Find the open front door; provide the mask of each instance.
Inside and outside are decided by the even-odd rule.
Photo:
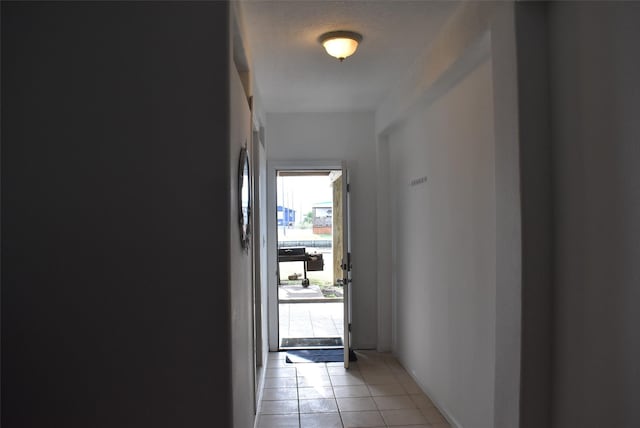
[[[342,206],[343,212],[342,219],[343,223],[342,228],[343,243],[342,256],[343,299],[344,311],[343,321],[344,325],[344,367],[349,368],[349,357],[351,346],[351,339],[350,335],[351,329],[351,289],[352,281],[351,274],[352,270],[351,261],[351,248],[350,217],[350,190],[348,169],[343,162],[342,171]]]

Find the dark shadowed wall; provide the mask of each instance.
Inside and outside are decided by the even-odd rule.
[[[552,319],[552,269],[553,253],[551,148],[549,102],[549,86],[547,8],[547,2],[516,2],[514,9],[517,51],[518,107],[522,256],[521,349],[520,416],[520,428],[538,428],[550,426],[550,411]]]
[[[228,6],[226,2],[162,3],[2,3],[2,426],[6,428],[49,427],[230,427],[229,320],[229,220]]]
[[[632,2],[559,2],[551,4],[549,27],[552,110],[555,235],[554,336],[552,406],[553,428],[592,427],[630,428],[640,426],[640,414],[637,409],[640,402],[640,311],[637,306],[640,301],[640,107],[640,55],[637,42],[640,38],[640,4]]]

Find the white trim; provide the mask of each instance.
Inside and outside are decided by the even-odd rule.
[[[393,126],[418,102],[418,98],[433,87],[442,86],[442,82],[437,82],[452,68],[461,68],[455,65],[457,59],[465,56],[464,51],[476,41],[491,25],[491,21],[497,9],[503,7],[500,2],[462,2],[452,14],[434,41],[426,47],[425,51],[407,72],[407,77],[399,82],[387,95],[384,100],[377,108],[375,114],[375,134],[379,135]]]
[[[377,345],[376,349],[380,352],[393,351],[393,342],[395,323],[394,313],[395,309],[394,289],[392,283],[391,211],[389,189],[389,145],[388,136],[382,135],[377,137],[377,211],[376,216],[377,236],[377,288]]]

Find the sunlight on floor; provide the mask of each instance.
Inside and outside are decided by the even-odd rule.
[[[446,428],[450,426],[432,402],[391,354],[372,351],[356,351],[359,361],[351,363],[348,370],[343,368],[343,363],[291,364],[285,362],[286,352],[269,353],[264,392],[259,409],[258,428],[323,428],[384,427],[401,426],[417,428]]]

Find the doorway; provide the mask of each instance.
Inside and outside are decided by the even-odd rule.
[[[344,276],[343,265],[345,236],[343,200],[343,169],[324,169],[302,170],[276,170],[277,278],[278,325],[278,349],[344,348],[345,320]]]

